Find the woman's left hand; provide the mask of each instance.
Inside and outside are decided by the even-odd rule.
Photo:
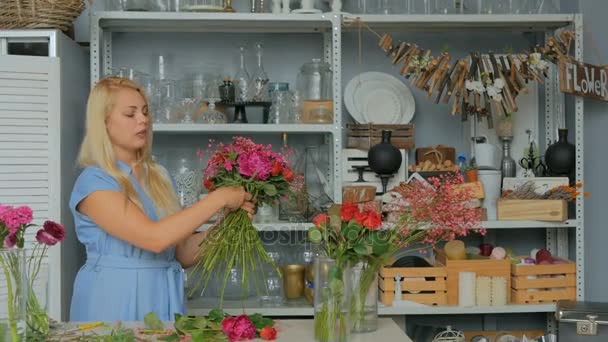
[[[250,201],[245,201],[240,208],[246,211],[250,219],[253,219],[254,216],[256,211],[256,207],[254,203]]]

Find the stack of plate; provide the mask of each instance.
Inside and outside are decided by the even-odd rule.
[[[390,74],[378,72],[366,72],[356,76],[347,84],[344,94],[344,99],[345,105],[351,116],[359,123],[363,124],[367,123],[382,124],[407,124],[412,120],[415,110],[415,103],[414,98],[409,88],[401,81]]]

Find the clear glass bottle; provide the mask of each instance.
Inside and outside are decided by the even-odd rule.
[[[263,67],[263,48],[261,43],[257,43],[256,48],[257,66],[255,71],[253,74],[251,81],[250,98],[251,96],[252,101],[260,102],[269,101],[268,92],[268,84],[269,80],[268,76]]]
[[[302,98],[302,122],[307,123],[312,123],[313,110],[319,110],[321,103],[325,109],[333,114],[333,99],[332,80],[333,82],[332,72],[329,64],[321,61],[320,59],[313,59],[311,62],[304,64],[301,68],[297,78],[297,89],[300,93]]]
[[[199,122],[207,124],[223,124],[227,123],[227,116],[223,113],[217,110],[215,103],[221,100],[219,76],[215,75],[213,76],[209,76],[210,81],[207,88],[206,97],[209,104],[207,109],[201,116]]]
[[[246,47],[240,47],[240,65],[239,69],[236,74],[234,79],[234,83],[236,92],[236,102],[244,102],[248,101],[249,97],[248,91],[249,91],[250,76],[247,70],[245,61],[246,53]]]

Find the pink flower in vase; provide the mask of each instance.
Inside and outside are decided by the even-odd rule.
[[[17,243],[17,238],[16,234],[10,234],[5,238],[4,243],[4,247],[7,248],[13,248]]]
[[[36,239],[39,243],[44,244],[48,246],[52,246],[58,243],[58,242],[62,242],[65,238],[65,229],[60,225],[54,222],[50,221],[45,221],[43,228],[38,231],[36,235]]]

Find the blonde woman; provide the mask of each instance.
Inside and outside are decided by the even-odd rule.
[[[142,89],[129,80],[118,78],[107,78],[100,81],[91,92],[87,103],[86,132],[80,151],[79,163],[84,169],[74,185],[69,204],[74,216],[77,237],[86,246],[87,260],[75,279],[70,316],[72,321],[128,321],[143,320],[145,314],[153,311],[163,320],[172,320],[174,313],[184,313],[183,269],[195,264],[198,244],[205,238],[205,233],[192,233],[220,210],[243,208],[253,215],[254,205],[250,202],[251,196],[241,188],[220,188],[188,209],[180,210],[172,184],[164,169],[153,161],[151,155],[152,136],[151,117]]]

